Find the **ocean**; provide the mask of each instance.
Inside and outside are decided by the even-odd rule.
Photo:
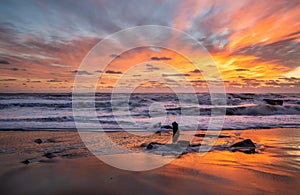
[[[151,93],[139,94],[137,93],[131,94],[127,104],[129,112],[116,111],[112,109],[111,98],[111,94],[105,93],[97,93],[95,96],[95,107],[97,118],[94,118],[89,115],[89,109],[85,110],[83,105],[81,116],[86,128],[94,128],[100,124],[101,130],[110,131],[120,131],[124,125],[127,127],[126,131],[156,131],[165,125],[171,125],[172,121],[177,121],[183,130],[192,130],[196,125],[198,130],[204,130],[208,128],[210,119],[215,116],[211,116],[211,109],[222,108],[226,108],[226,114],[222,128],[226,130],[237,129],[235,130],[252,129],[285,128],[300,128],[300,94],[251,94],[247,93],[239,94],[226,94],[226,105],[212,105],[210,94],[204,93],[197,94],[197,102],[188,102],[189,98],[187,93],[186,98],[187,102],[182,105],[176,94],[163,94]],[[2,93],[0,96],[0,130],[76,130],[72,108],[72,93],[42,93],[6,94]],[[179,119],[183,112],[189,119],[181,122]],[[90,102],[82,96],[82,102]],[[117,94],[116,97],[123,98],[123,94]]]

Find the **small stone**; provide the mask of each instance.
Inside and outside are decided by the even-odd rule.
[[[229,147],[254,147],[255,148],[256,147],[254,143],[253,143],[251,139],[247,139],[240,142],[238,142],[234,144],[231,146]]]
[[[147,145],[146,149],[149,150],[153,149],[153,147],[154,147],[152,143],[151,143]]]
[[[36,159],[27,159],[21,162],[22,163],[27,165],[34,162],[38,162],[38,160]]]
[[[50,159],[58,156],[53,153],[49,152],[47,154],[46,152],[43,156]]]
[[[35,143],[40,144],[43,142],[42,139],[38,139],[34,140]]]

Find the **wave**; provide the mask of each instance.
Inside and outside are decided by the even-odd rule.
[[[256,116],[275,115],[300,115],[300,106],[294,105],[279,106],[275,105],[259,105],[255,106],[243,107],[245,106],[229,108],[226,109],[226,115],[245,115]]]
[[[211,115],[213,110],[214,115],[215,114],[237,115],[256,116],[277,115],[300,115],[300,105],[287,105],[283,106],[273,105],[253,105],[249,106],[229,106],[225,107],[203,108],[194,107],[184,108],[178,107],[174,108],[170,108],[166,110],[172,115],[182,114],[189,115],[198,115],[197,112],[201,115]]]
[[[34,107],[39,108],[43,107],[50,108],[68,108],[72,107],[72,103],[9,103],[3,104],[4,103],[0,104],[0,109],[4,109],[14,107]]]
[[[233,105],[226,106],[204,107],[198,106],[182,107],[173,105],[169,105],[166,109],[167,115],[185,115],[189,116],[206,115],[212,115],[212,111],[215,114],[238,115],[260,116],[271,115],[300,115],[300,104],[288,104],[282,106],[278,105],[258,104],[260,105],[251,104],[249,105],[243,105],[231,106]],[[0,110],[1,110],[13,107],[26,108],[30,108],[39,109],[42,111],[43,108],[59,109],[72,109],[72,102],[68,103],[18,103],[4,104],[0,104]],[[134,116],[140,115],[149,117],[148,105],[142,104],[138,104],[134,105],[129,105],[129,109]],[[101,112],[105,111],[112,114],[117,114],[112,112],[112,110],[110,102],[101,102],[96,104],[96,110]],[[86,108],[92,108],[93,105],[87,102],[86,103],[76,104],[83,109]],[[120,107],[115,107],[115,111],[122,109],[121,105]],[[159,111],[156,115],[160,115]]]
[[[164,123],[165,118],[168,124],[172,121],[179,120],[180,116],[187,116],[188,119],[187,124],[181,122],[181,126],[188,125],[201,124],[199,129],[206,129],[211,115],[221,115],[226,114],[226,122],[224,124],[224,129],[244,129],[292,127],[300,127],[299,119],[300,117],[300,94],[227,94],[227,104],[211,105],[210,94],[197,94],[198,102],[193,102],[190,97],[195,94],[183,94],[180,102],[175,94],[132,94],[129,101],[124,101],[124,95],[120,94],[115,97],[118,101],[112,104],[111,101],[111,94],[96,94],[95,99],[96,110],[98,117],[97,119],[89,118],[89,113],[94,105],[90,97],[83,96],[76,101],[72,101],[72,94],[0,94],[0,129],[19,128],[37,128],[41,129],[46,128],[56,128],[60,129],[69,128],[75,128],[72,110],[72,106],[76,106],[82,116],[80,122],[93,126],[99,123],[106,128],[119,129],[116,119],[123,126],[132,126],[142,128],[147,127],[151,127],[155,121]],[[138,125],[133,125],[130,123],[131,119],[136,120]],[[160,106],[153,106],[153,103],[160,104]]]
[[[63,122],[74,121],[74,120],[73,116],[63,116],[59,117],[47,117],[31,118],[14,118],[0,119],[0,122]]]

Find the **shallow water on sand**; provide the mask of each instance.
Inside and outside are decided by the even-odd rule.
[[[157,192],[175,193],[184,192],[196,193],[198,191],[209,193],[221,193],[225,191],[229,193],[252,193],[299,194],[300,176],[300,129],[271,129],[267,130],[242,130],[222,131],[221,136],[214,145],[213,149],[204,155],[194,151],[180,156],[167,165],[154,170],[133,174],[104,165],[101,161],[94,157],[82,142],[77,132],[41,131],[12,131],[0,132],[1,141],[0,145],[1,167],[0,172],[1,192],[11,192],[17,194],[21,189],[31,193],[44,190],[55,193],[76,189],[80,190],[84,189],[91,192],[121,192],[114,188],[94,182],[97,181],[106,181],[106,177],[117,177],[119,185],[126,183],[127,187],[125,191],[131,193],[138,188],[138,184]],[[156,142],[165,143],[171,140],[171,134],[166,132],[160,135],[141,136],[125,132],[111,132],[106,134],[118,145],[137,153],[146,151],[142,143]],[[257,145],[257,152],[253,154],[247,154],[240,152],[233,152],[227,149],[231,144],[249,138]],[[101,154],[106,155],[109,149],[103,142],[97,145],[102,145]],[[184,132],[180,139],[184,140],[195,132]],[[28,165],[20,163],[27,159],[33,160]],[[192,142],[201,142],[202,137],[195,137]],[[35,184],[39,180],[45,181],[43,186]],[[33,141],[39,138],[44,141],[39,144]],[[44,155],[51,152],[53,157],[49,158]],[[162,158],[169,158],[171,154],[163,156],[158,153]],[[173,186],[161,187],[168,183]],[[11,187],[18,186],[18,190]],[[203,130],[196,133],[205,133]],[[96,140],[90,140],[93,144]],[[85,175],[84,179],[79,175]],[[52,181],[61,181],[59,183]]]

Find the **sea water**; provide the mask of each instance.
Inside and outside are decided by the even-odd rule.
[[[161,129],[161,126],[170,125],[173,121],[177,121],[181,129],[186,130],[205,129],[209,128],[209,122],[212,117],[221,117],[219,116],[212,116],[212,109],[216,109],[221,108],[227,112],[219,114],[224,116],[224,120],[220,126],[223,129],[251,129],[300,127],[300,94],[226,94],[226,104],[222,105],[213,105],[210,94],[204,93],[196,94],[197,102],[193,101],[189,102],[189,94],[185,94],[186,98],[183,104],[176,94],[161,94],[155,93],[137,94],[139,93],[131,94],[129,100],[121,105],[127,108],[127,112],[120,110],[116,110],[111,104],[112,95],[107,93],[96,93],[93,100],[95,107],[96,117],[90,115],[89,109],[85,109],[85,104],[92,101],[84,95],[79,101],[84,102],[79,114],[79,122],[84,123],[86,128],[92,128],[97,130],[116,131],[122,130],[131,131],[156,131]],[[39,130],[76,130],[72,105],[72,93],[28,93],[26,94],[0,94],[0,129]],[[264,99],[277,100],[282,100],[284,105],[272,105]],[[123,98],[123,94],[114,94],[114,98]],[[185,117],[185,120],[180,120],[180,117]]]

